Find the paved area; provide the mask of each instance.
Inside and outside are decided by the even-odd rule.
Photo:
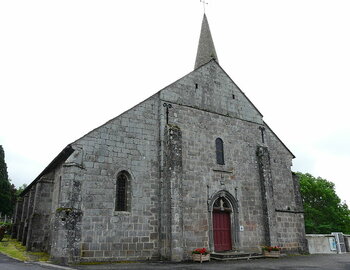
[[[350,254],[332,255],[319,255],[297,256],[292,256],[275,259],[263,259],[244,261],[234,261],[224,262],[216,261],[206,262],[201,264],[192,262],[184,263],[155,262],[151,263],[127,263],[109,264],[87,265],[64,267],[39,263],[23,263],[7,257],[0,253],[0,270],[42,270],[55,269],[66,270],[70,269],[83,270],[161,270],[169,269],[180,270],[256,270],[273,270],[277,269],[292,270],[302,269],[309,270],[317,269],[324,270],[350,270]]]
[[[6,256],[1,253],[0,254],[0,270],[47,270],[49,269],[54,270],[54,269],[50,267],[50,268],[38,265],[39,264],[26,263],[16,260]]]
[[[297,256],[290,256],[277,259],[261,259],[245,261],[232,261],[224,262],[216,261],[206,262],[201,264],[197,263],[145,263],[123,264],[98,265],[80,266],[73,267],[80,270],[134,270],[138,269],[147,270],[163,270],[167,269],[182,270],[232,270],[230,269],[255,270],[260,269],[264,270],[281,269],[288,270],[305,269],[309,270],[313,269],[330,270],[342,270],[346,269],[350,270],[350,254],[342,254],[340,255],[319,255]]]

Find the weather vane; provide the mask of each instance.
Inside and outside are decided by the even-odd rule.
[[[207,3],[206,0],[201,0],[199,1],[203,4],[204,14],[205,12],[205,5],[208,5],[208,1]]]

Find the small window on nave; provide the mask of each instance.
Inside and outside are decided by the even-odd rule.
[[[127,211],[128,197],[127,190],[128,192],[128,177],[126,173],[127,172],[122,172],[118,175],[116,185],[116,194],[115,211]]]
[[[217,164],[222,165],[226,164],[224,162],[224,157],[223,140],[221,138],[217,138],[215,142],[216,148],[216,158]]]

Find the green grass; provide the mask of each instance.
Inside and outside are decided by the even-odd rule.
[[[82,265],[95,265],[112,264],[130,264],[139,263],[141,262],[133,261],[103,261],[99,262],[81,262],[77,264]]]
[[[35,261],[41,261],[45,262],[49,261],[50,257],[50,255],[44,252],[29,252],[29,256],[35,259]]]
[[[19,260],[24,261],[48,261],[49,259],[49,254],[42,252],[30,252],[26,251],[26,247],[21,244],[21,243],[14,239],[12,239],[8,236],[5,236],[1,242],[0,240],[0,252],[6,255]]]

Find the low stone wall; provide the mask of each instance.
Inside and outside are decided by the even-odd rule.
[[[312,254],[330,254],[337,253],[336,244],[332,245],[333,240],[335,244],[335,239],[334,235],[330,234],[307,234],[306,237],[308,243],[309,253]]]
[[[332,234],[307,234],[306,237],[308,243],[309,253],[312,254],[333,254],[338,253],[335,236]],[[345,235],[344,233],[344,237],[346,252],[350,252],[350,235]]]

